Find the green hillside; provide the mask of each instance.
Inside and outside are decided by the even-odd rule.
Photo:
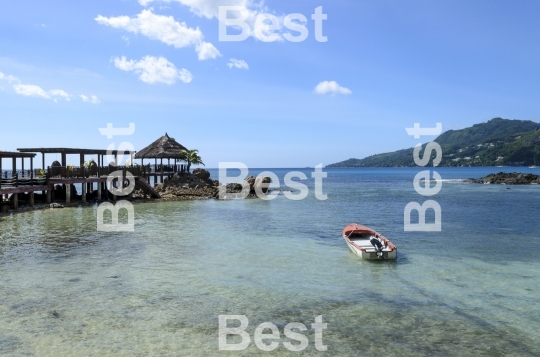
[[[443,156],[440,166],[511,166],[532,165],[536,155],[538,165],[540,165],[540,124],[532,121],[501,119],[503,118],[494,118],[486,123],[476,124],[469,128],[446,131],[434,140],[441,145]],[[352,159],[330,165],[327,167],[397,167],[416,166],[413,159],[413,147],[393,152],[374,155],[361,159]]]

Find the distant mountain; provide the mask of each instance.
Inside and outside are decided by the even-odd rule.
[[[434,140],[441,145],[443,156],[440,166],[509,166],[532,165],[536,155],[536,162],[540,167],[540,124],[532,121],[501,119],[503,118],[495,118],[485,123],[476,124],[469,128],[458,130],[448,130]],[[416,166],[413,159],[413,147],[393,152],[374,155],[361,159],[351,159],[330,165],[326,167],[401,167]],[[432,165],[431,161],[428,165]]]

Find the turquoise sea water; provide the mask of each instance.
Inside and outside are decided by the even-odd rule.
[[[420,169],[392,168],[384,169],[329,169],[322,189],[329,199],[321,202],[313,197],[313,179],[309,179],[310,195],[303,201],[292,201],[280,196],[273,201],[251,200],[143,203],[135,205],[135,231],[131,233],[105,233],[96,231],[96,207],[38,211],[0,217],[0,356],[255,356],[263,354],[253,343],[243,352],[218,351],[218,315],[246,315],[250,321],[247,330],[253,339],[254,328],[262,322],[274,322],[282,332],[287,322],[302,322],[309,328],[319,314],[328,325],[322,336],[329,356],[539,356],[540,300],[540,185],[521,186],[475,185],[460,183],[457,179],[482,176],[502,170],[516,172],[516,168],[436,168],[444,180],[442,191],[432,198],[442,206],[442,233],[403,232],[403,209],[408,202],[426,200],[413,189],[412,180]],[[396,262],[362,261],[349,251],[339,232],[351,221],[367,225],[384,234],[399,248]],[[264,353],[273,356],[309,356],[323,354],[314,348],[314,334],[308,330],[309,345],[303,352],[290,352],[281,345],[275,351]],[[289,170],[273,170],[281,179]],[[300,169],[310,177],[311,169]]]

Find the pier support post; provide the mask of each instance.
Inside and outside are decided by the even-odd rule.
[[[66,203],[70,204],[71,192],[71,184],[67,183],[69,184],[64,185],[66,186]]]
[[[118,181],[116,180],[111,182],[111,191],[116,188],[117,188]],[[113,203],[114,202],[116,202],[117,198],[118,197],[114,194],[112,194]]]
[[[49,186],[49,189],[47,191],[47,203],[50,204],[52,200],[52,193],[51,186]]]
[[[81,186],[82,186],[82,194],[81,199],[82,197],[82,203],[86,203],[86,196],[87,186],[85,182],[83,182]]]
[[[14,210],[18,210],[18,193],[14,193],[13,196],[13,206]]]
[[[98,201],[101,201],[102,197],[101,196],[101,182],[97,182],[97,197]]]
[[[29,193],[29,202],[31,207],[34,207],[34,191],[33,191]]]

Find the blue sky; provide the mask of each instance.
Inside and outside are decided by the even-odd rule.
[[[177,0],[35,1],[1,1],[0,22],[0,150],[14,150],[19,147],[61,147],[105,148],[110,144],[128,141],[140,150],[166,132],[188,148],[197,148],[208,167],[217,167],[219,161],[241,161],[251,167],[302,167],[335,162],[414,146],[417,142],[404,131],[416,122],[428,127],[442,121],[444,129],[458,129],[496,117],[540,121],[540,27],[538,20],[540,1],[446,1],[268,0],[263,4],[254,0]],[[217,13],[218,5],[243,5],[251,17],[269,12],[281,19],[294,12],[307,16],[308,39],[298,43],[281,40],[267,43],[251,37],[241,42],[219,41]],[[135,122],[135,135],[108,140],[97,131],[111,121],[117,128]],[[328,16],[322,28],[328,42],[317,42],[311,15],[319,5]],[[334,87],[325,84],[319,94],[315,88],[326,81],[335,82]]]

